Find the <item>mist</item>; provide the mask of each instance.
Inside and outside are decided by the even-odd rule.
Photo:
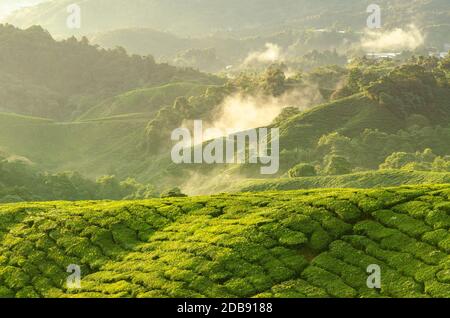
[[[236,169],[237,166],[233,166],[228,169],[219,168],[213,169],[207,173],[203,173],[191,171],[189,173],[189,177],[180,186],[183,192],[191,196],[198,195],[205,195],[229,191],[236,185],[246,181],[249,178],[240,174]]]
[[[246,66],[253,64],[263,63],[264,64],[278,62],[280,62],[284,60],[282,49],[281,47],[275,44],[271,43],[265,43],[265,49],[260,51],[256,51],[249,53],[244,61],[243,65]]]
[[[225,99],[218,108],[214,120],[206,124],[208,130],[204,136],[204,141],[213,139],[227,135],[256,128],[269,126],[285,107],[295,107],[301,110],[306,110],[312,106],[323,102],[323,98],[316,86],[309,86],[304,88],[289,91],[278,97],[258,95],[245,95],[241,93],[237,93],[230,96]]]
[[[414,50],[423,45],[425,41],[424,36],[420,30],[414,25],[409,25],[406,29],[396,28],[392,30],[383,32],[375,31],[366,31],[361,41],[362,48],[368,51],[391,51]]]
[[[38,4],[50,0],[1,0],[0,5],[0,22],[10,14],[15,11],[21,9],[28,7],[33,6]]]

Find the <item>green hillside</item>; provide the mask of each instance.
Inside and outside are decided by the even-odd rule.
[[[132,163],[139,160],[136,156],[136,152],[141,152],[139,147],[144,141],[144,131],[148,120],[142,117],[136,118],[111,119],[83,122],[62,123],[30,117],[19,116],[12,114],[0,114],[0,149],[8,153],[22,156],[27,158],[42,168],[61,171],[68,170],[76,170],[85,174],[97,176],[105,173],[113,167]]]
[[[174,81],[131,90],[113,97],[101,98],[101,103],[93,104],[75,122],[55,121],[4,113],[0,113],[0,150],[29,159],[43,169],[54,172],[73,170],[90,177],[113,173],[122,179],[133,177],[144,183],[152,183],[164,189],[171,187],[185,187],[188,182],[197,189],[204,188],[206,184],[192,185],[193,175],[211,179],[211,174],[220,175],[216,183],[260,177],[257,165],[222,166],[174,165],[170,159],[171,132],[188,120],[202,119],[211,122],[215,120],[218,109],[224,99],[237,93],[275,98],[274,94],[288,94],[298,89],[308,89],[317,85],[322,88],[331,87],[343,76],[344,86],[334,91],[327,102],[304,111],[286,111],[274,120],[272,126],[280,128],[280,172],[278,176],[282,176],[299,163],[307,163],[317,168],[319,175],[347,174],[358,171],[377,169],[388,157],[397,152],[413,153],[431,148],[436,156],[446,157],[450,150],[448,140],[450,133],[448,122],[450,117],[448,80],[449,68],[448,59],[440,61],[432,58],[413,58],[401,66],[392,61],[371,61],[360,59],[346,69],[336,67],[320,68],[295,78],[287,78],[276,65],[262,72],[230,79],[222,86],[210,82]],[[329,164],[337,157],[349,162],[345,171],[337,171]],[[349,182],[328,183],[319,178],[314,184],[335,187]],[[380,185],[401,185],[387,180]],[[212,193],[211,188],[201,193]],[[316,85],[309,83],[314,77]]]
[[[69,121],[82,115],[92,107],[118,95],[138,89],[161,86],[173,82],[192,82],[208,84],[221,84],[221,80],[214,76],[201,73],[192,69],[183,69],[168,65],[156,63],[152,56],[130,56],[122,47],[108,50],[90,44],[85,37],[79,40],[74,37],[60,41],[54,40],[50,34],[39,26],[33,26],[27,29],[20,29],[13,26],[0,24],[0,64],[0,78],[1,92],[0,111],[32,116],[50,118],[62,121]]]
[[[295,108],[285,108],[269,127],[280,128],[280,177],[299,163],[307,163],[318,168],[318,174],[334,175],[376,169],[392,154],[398,152],[416,153],[430,148],[439,156],[446,156],[450,150],[448,141],[450,137],[449,123],[450,117],[450,110],[448,102],[450,98],[448,58],[442,60],[420,57],[408,59],[405,63],[398,64],[393,61],[375,61],[360,59],[348,67],[343,77],[345,84],[332,93],[329,101],[302,111],[295,110],[296,102],[290,104]],[[169,140],[171,131],[181,125],[185,119],[208,119],[208,115],[214,112],[217,99],[209,106],[207,97],[181,103],[175,107],[169,108],[148,124],[147,137],[153,151],[159,147],[162,152],[170,153],[170,144],[164,143],[162,148],[160,140]],[[326,87],[323,78],[331,78],[330,69],[322,68],[303,75],[300,79],[286,79],[275,66],[256,76],[244,76],[231,80],[226,87],[231,87],[236,91],[244,91],[249,95],[261,92],[268,94],[288,94],[306,83],[305,78],[317,77],[320,87]],[[188,179],[192,173],[206,175],[212,171],[211,166],[187,165],[174,165],[167,161],[165,169],[178,171],[172,175]],[[244,165],[233,169],[228,166],[216,166],[214,173],[225,172],[233,173],[237,177],[259,178],[256,165]],[[339,158],[348,164],[344,171],[334,171],[330,168],[333,158]],[[230,95],[230,90],[222,90],[222,94]]]
[[[434,184],[450,184],[450,173],[444,172],[413,171],[397,170],[382,170],[378,171],[370,171],[338,176],[317,176],[311,177],[268,179],[264,180],[249,180],[241,183],[232,185],[228,190],[232,191],[249,192],[269,191],[292,190],[308,189],[329,188],[370,188],[391,187],[405,185]]]
[[[24,126],[31,125],[29,126],[38,125],[47,125],[53,123],[53,121],[49,119],[45,118],[41,118],[29,116],[7,113],[0,113],[0,122],[1,126],[7,125],[16,126]]]
[[[435,92],[431,100],[422,105],[416,101],[400,98],[401,91],[397,90],[396,100],[387,102],[374,99],[366,93],[357,94],[321,105],[279,123],[282,148],[289,149],[295,147],[311,147],[322,136],[331,132],[338,132],[346,136],[354,136],[368,129],[376,129],[388,133],[394,133],[411,125],[408,121],[408,116],[417,115],[425,116],[432,125],[446,125],[450,116],[450,108],[448,104],[448,98],[450,98],[450,92],[447,87],[439,88],[434,86]],[[411,92],[403,88],[409,96],[420,95],[421,91],[415,90]],[[389,91],[386,87],[381,90],[380,95],[388,95]],[[403,110],[401,105],[405,105]]]
[[[152,115],[164,106],[173,104],[178,97],[183,96],[194,96],[203,94],[209,86],[197,83],[182,82],[178,83],[171,83],[155,87],[132,90],[118,96],[105,100],[98,105],[91,108],[77,120],[83,121],[87,119],[111,117],[128,114],[141,114],[141,117],[147,117],[149,121]]]
[[[383,131],[395,131],[405,125],[401,119],[397,118],[387,109],[378,107],[376,103],[368,99],[365,95],[361,94],[342,99],[318,106],[308,111],[279,123],[281,143],[281,147],[289,149],[296,146],[305,147],[310,147],[323,135],[337,130],[346,134],[353,134],[358,133],[367,128],[377,128]]]
[[[152,184],[142,184],[131,178],[122,180],[113,175],[105,175],[98,177],[95,181],[84,177],[77,172],[69,171],[54,173],[40,170],[31,162],[27,158],[0,151],[0,203],[8,203],[30,201],[36,202],[58,200],[78,201],[81,200],[99,200],[146,199],[160,196]]]
[[[448,186],[422,186],[368,190],[320,190],[242,194],[144,201],[10,204],[0,206],[0,296],[9,297],[312,297],[450,297],[450,190]],[[68,274],[65,269],[72,264],[81,266],[81,290],[67,290],[65,284]],[[366,283],[368,276],[366,270],[372,263],[381,267],[381,290],[369,289]]]
[[[142,28],[130,28],[128,29],[121,29],[95,33],[90,38],[91,41],[106,48],[113,48],[119,45],[125,48],[132,53],[135,54],[145,55],[150,53],[157,58],[172,56],[177,52],[195,47],[199,48],[202,47],[197,39],[192,39],[190,40],[178,37],[170,33],[158,31],[154,29]]]

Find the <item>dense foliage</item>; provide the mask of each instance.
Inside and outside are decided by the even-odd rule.
[[[418,171],[390,169],[388,170],[366,171],[342,175],[305,177],[262,179],[258,179],[236,182],[231,182],[215,189],[217,191],[244,192],[257,192],[270,190],[274,191],[306,189],[333,188],[368,188],[393,187],[405,185],[434,184],[450,184],[450,173],[441,172]]]
[[[187,193],[197,185],[186,186],[192,175],[206,177],[213,171],[211,166],[174,165],[170,159],[171,133],[174,129],[198,119],[211,123],[220,115],[224,101],[237,96],[253,98],[261,104],[261,112],[274,101],[286,106],[273,121],[272,126],[280,128],[280,176],[302,177],[313,174],[312,169],[308,172],[298,170],[299,165],[313,166],[316,175],[340,175],[382,168],[446,172],[448,164],[450,130],[447,125],[450,118],[449,100],[450,60],[413,56],[391,60],[354,59],[348,66],[325,66],[306,71],[279,62],[260,69],[249,70],[221,79],[193,71],[156,63],[149,57],[128,56],[123,49],[106,50],[90,45],[86,39],[56,42],[38,26],[23,31],[10,26],[1,26],[0,34],[4,40],[0,46],[0,56],[10,62],[0,65],[4,86],[1,110],[53,118],[75,118],[68,122],[0,113],[0,146],[10,154],[24,157],[43,171],[76,171],[95,178],[104,175],[116,175],[120,181],[132,177],[142,184],[157,184],[158,192],[176,187]],[[417,164],[410,162],[402,166],[383,164],[398,153],[421,153],[429,147],[436,156],[436,161]],[[246,177],[261,177],[253,165],[242,165],[238,167],[217,166],[218,182]],[[334,51],[312,51],[301,62],[315,63],[322,59],[339,64],[340,55]],[[25,54],[13,54],[25,47]],[[314,35],[303,37],[314,42]],[[286,99],[297,94],[299,99]]]
[[[86,38],[79,40],[73,37],[63,41],[58,42],[53,39],[48,32],[37,26],[24,30],[18,29],[10,25],[0,25],[0,69],[2,89],[2,104],[0,110],[39,117],[44,117],[65,120],[76,117],[103,99],[140,87],[144,87],[169,82],[173,80],[188,80],[209,81],[213,78],[190,69],[180,69],[164,64],[156,64],[152,56],[129,56],[123,48],[107,50],[89,44]]]
[[[129,179],[122,181],[118,180],[115,176],[105,176],[101,177],[95,182],[88,179],[75,172],[45,173],[39,171],[28,163],[19,160],[11,161],[0,157],[0,202],[40,201],[59,200],[85,200],[108,199],[116,200],[125,199],[144,199],[158,196],[153,186],[140,184],[135,179]]]
[[[338,133],[332,133],[322,136],[315,147],[303,150],[299,148],[291,150],[286,150],[281,153],[282,160],[286,165],[309,161],[319,174],[328,175],[337,175],[351,172],[381,168],[382,169],[404,169],[441,172],[448,172],[448,154],[450,150],[447,140],[450,140],[450,128],[444,128],[440,126],[432,127],[426,126],[421,128],[413,124],[408,130],[401,130],[394,134],[385,133],[378,130],[368,129],[353,137],[347,137]]]
[[[320,190],[304,192],[277,192],[129,202],[101,202],[21,204],[0,206],[0,296],[9,297],[282,297],[450,297],[449,257],[450,249],[450,190],[448,186],[428,187],[409,187],[373,190]],[[81,266],[81,289],[67,289],[67,267],[72,264]],[[381,290],[367,288],[367,269],[372,263],[381,267]]]
[[[100,0],[87,0],[83,2],[83,23],[80,29],[65,28],[67,6],[73,4],[68,0],[51,0],[39,6],[18,11],[5,21],[24,28],[40,24],[54,35],[61,37],[89,35],[91,41],[105,48],[115,49],[119,45],[134,54],[145,55],[152,54],[156,60],[179,66],[188,66],[208,72],[238,71],[252,52],[263,52],[267,43],[279,48],[281,53],[280,59],[292,67],[307,70],[317,66],[332,64],[345,64],[348,58],[352,58],[364,53],[366,48],[362,44],[370,32],[366,29],[367,7],[372,4],[369,0],[326,0],[315,2],[308,0],[275,0],[221,1],[191,0],[173,1],[169,4],[162,0],[142,1],[110,0],[108,6],[102,6]],[[444,0],[418,0],[407,3],[397,0],[380,0],[376,3],[382,8],[382,28],[379,32],[389,32],[399,28],[410,31],[412,23],[422,36],[407,34],[401,36],[413,41],[396,40],[386,43],[387,47],[394,45],[406,50],[421,51],[426,55],[428,49],[441,50],[448,41],[448,6]]]

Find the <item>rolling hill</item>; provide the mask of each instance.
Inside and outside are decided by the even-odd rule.
[[[108,173],[115,165],[123,166],[127,161],[129,165],[134,162],[140,162],[136,154],[139,150],[139,145],[144,142],[144,132],[147,122],[147,118],[137,118],[111,119],[83,122],[62,123],[36,118],[13,115],[2,113],[0,117],[0,141],[1,149],[8,153],[25,157],[42,169],[56,171],[75,170],[91,176],[97,176]],[[106,144],[105,140],[110,140]]]
[[[388,72],[380,80],[372,82],[359,93],[334,100],[276,121],[270,126],[280,128],[280,169],[278,177],[284,174],[295,165],[301,162],[309,162],[316,167],[328,156],[337,154],[347,157],[359,171],[377,169],[389,155],[397,151],[420,152],[429,147],[444,157],[449,151],[448,144],[449,133],[447,129],[450,115],[449,103],[450,93],[447,84],[440,84],[432,78],[429,85],[426,80],[428,72],[422,73],[423,68],[419,67],[417,74],[410,73],[410,65],[406,64]],[[220,189],[220,182],[210,181],[212,175],[221,175],[216,179],[226,183],[235,183],[247,178],[261,178],[255,165],[244,165],[240,166],[224,165],[217,167],[194,165],[176,165],[166,160],[166,170],[172,171],[171,176],[183,183],[191,178],[200,180],[193,189],[205,189],[208,194],[209,187]],[[327,149],[328,154],[320,142],[334,135],[341,139]],[[331,186],[338,186],[347,182],[341,182]],[[316,184],[320,184],[324,181],[319,178]],[[395,185],[386,180],[387,185]],[[418,118],[424,122],[413,121]],[[349,183],[353,177],[349,175]]]
[[[25,157],[44,170],[57,171],[74,170],[90,177],[116,173],[120,178],[134,177],[142,182],[153,182],[164,188],[184,184],[195,175],[209,176],[212,167],[174,165],[170,159],[170,133],[186,120],[200,119],[213,120],[218,107],[227,96],[247,90],[249,94],[272,94],[271,88],[280,85],[282,91],[310,88],[329,91],[330,96],[324,104],[277,119],[272,126],[280,128],[281,164],[280,176],[302,160],[297,154],[309,152],[310,163],[321,159],[327,154],[315,151],[322,136],[337,133],[347,138],[355,138],[350,142],[362,147],[352,149],[354,158],[361,157],[355,168],[376,169],[386,157],[397,151],[413,152],[431,148],[439,155],[446,156],[449,144],[442,141],[449,136],[441,127],[447,127],[450,116],[447,60],[413,58],[403,63],[392,61],[375,62],[362,59],[346,68],[324,68],[305,74],[299,79],[289,79],[283,74],[279,83],[276,77],[279,73],[268,70],[252,77],[225,79],[195,71],[157,63],[150,57],[129,56],[123,49],[106,50],[90,45],[86,39],[55,41],[46,31],[39,27],[22,30],[6,25],[0,27],[0,59],[10,62],[0,64],[1,81],[2,85],[0,107],[0,149],[10,154]],[[221,175],[230,174],[230,179],[257,178],[254,167],[246,165],[237,167],[221,166],[214,172]],[[378,144],[391,146],[385,149],[377,149],[364,138],[367,130],[387,135],[383,136],[388,142],[377,140]],[[415,125],[419,116],[421,137],[406,131]],[[344,86],[337,90],[335,82],[342,82]]]
[[[88,111],[76,120],[83,121],[91,119],[102,118],[115,117],[123,115],[132,114],[149,120],[154,116],[156,112],[165,106],[172,106],[177,98],[183,96],[197,96],[202,94],[211,86],[197,83],[185,82],[175,82],[159,86],[132,90],[120,95],[104,100],[99,104],[90,108]]]
[[[63,121],[69,121],[80,116],[94,106],[110,98],[133,90],[165,85],[171,82],[193,82],[207,84],[219,84],[223,82],[217,77],[201,73],[195,70],[178,68],[165,64],[159,64],[150,56],[131,56],[123,49],[106,50],[90,44],[86,38],[79,40],[72,38],[61,41],[55,41],[47,31],[38,26],[34,26],[24,30],[8,25],[0,25],[0,69],[2,90],[0,94],[0,111],[15,113],[37,117],[45,117]]]
[[[257,167],[248,165],[238,166],[220,166],[174,165],[170,159],[170,132],[181,125],[185,119],[214,118],[214,111],[224,98],[233,91],[233,81],[223,86],[215,84],[216,79],[209,82],[172,81],[168,83],[131,90],[121,94],[106,98],[86,109],[75,121],[67,122],[1,113],[0,146],[5,152],[25,157],[45,170],[57,171],[74,170],[91,177],[110,173],[117,174],[120,178],[133,177],[142,182],[151,182],[163,188],[190,184],[198,190],[207,188],[210,183],[202,181],[193,185],[189,180],[195,180],[198,175],[209,180],[213,174],[222,176],[216,180],[224,183],[238,181],[244,178],[258,178]],[[448,129],[450,92],[439,74],[445,74],[440,64],[431,60],[423,62],[436,63],[431,71],[415,62],[395,67],[382,64],[374,66],[384,71],[373,80],[371,73],[367,84],[356,91],[350,91],[349,96],[339,97],[305,111],[280,117],[271,126],[280,128],[281,176],[305,158],[311,162],[323,159],[327,154],[317,147],[322,137],[331,134],[340,134],[347,144],[344,156],[351,152],[355,168],[376,169],[392,153],[398,151],[414,152],[432,148],[438,155],[445,156],[448,152]],[[258,77],[254,83],[248,79],[250,85],[261,85]],[[164,145],[163,150],[159,151],[154,145]],[[198,193],[186,188],[187,193]],[[321,77],[328,77],[328,73],[323,73]],[[348,183],[344,181],[333,186]],[[399,185],[388,183],[380,183],[386,185]],[[203,193],[211,193],[209,188]],[[361,66],[362,70],[369,66]]]
[[[280,128],[282,148],[290,149],[295,145],[300,146],[309,145],[325,134],[336,131],[347,136],[353,136],[362,132],[367,129],[377,129],[381,131],[391,133],[408,128],[411,124],[408,119],[413,115],[418,115],[426,118],[430,126],[447,125],[450,117],[450,109],[449,105],[450,93],[447,80],[443,83],[423,66],[411,64],[405,64],[387,72],[377,80],[372,80],[362,89],[362,93],[352,92],[349,97],[339,98],[326,104],[315,107],[310,110],[286,119],[278,124]]]
[[[188,66],[208,73],[238,73],[245,70],[249,65],[248,58],[267,49],[267,45],[274,47],[280,51],[279,61],[286,63],[293,67],[303,67],[306,71],[312,68],[301,58],[309,53],[318,51],[327,53],[346,52],[353,47],[358,47],[362,34],[358,32],[343,32],[331,29],[323,32],[311,29],[303,30],[290,30],[275,32],[269,32],[257,36],[235,37],[225,34],[217,34],[200,37],[179,37],[167,32],[163,32],[147,28],[129,28],[100,32],[88,36],[91,42],[107,48],[123,47],[131,53],[143,55],[151,54],[157,61],[164,62],[181,67]],[[338,62],[333,62],[322,60],[320,65],[327,65],[335,63],[344,64],[348,60],[344,57]],[[254,61],[252,66],[257,68],[270,63],[268,62]],[[442,46],[445,41],[436,37],[437,47]],[[304,57],[308,61],[314,63],[314,59]],[[438,31],[432,34],[441,34]]]
[[[373,0],[105,0],[0,0],[0,31],[0,298],[450,298],[450,55],[440,54],[450,41],[450,0],[379,0],[383,25],[379,31],[366,29],[367,7]],[[70,28],[68,6],[80,6],[80,28]],[[181,132],[183,159],[194,163],[178,163],[174,156],[180,144],[174,139]],[[393,52],[393,58],[380,58],[367,52]],[[206,141],[194,129],[201,119]],[[261,127],[280,130],[269,133],[252,131]],[[274,175],[263,174],[269,160]],[[234,142],[219,143],[229,133]],[[238,163],[228,163],[233,152]]]
[[[431,184],[450,184],[450,173],[421,171],[389,170],[382,170],[380,171],[370,171],[338,176],[323,176],[292,178],[285,178],[262,180],[248,180],[236,185],[232,185],[226,190],[234,192],[236,191],[243,192],[280,191],[293,190],[327,188],[371,188],[390,187],[406,185]],[[225,191],[222,187],[221,191]]]
[[[344,298],[367,297],[450,297],[449,255],[450,251],[450,189],[449,185],[392,188],[373,190],[318,190],[287,192],[271,192],[129,202],[61,202],[0,205],[0,297],[290,297],[333,297]],[[67,289],[67,267],[75,265],[81,268],[81,289]],[[381,289],[370,289],[367,284],[368,277],[367,268],[372,265],[379,266],[381,273]]]

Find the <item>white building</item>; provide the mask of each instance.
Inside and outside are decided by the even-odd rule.
[[[388,52],[382,52],[380,53],[367,53],[366,56],[367,58],[374,59],[392,59],[400,55],[402,53]]]

